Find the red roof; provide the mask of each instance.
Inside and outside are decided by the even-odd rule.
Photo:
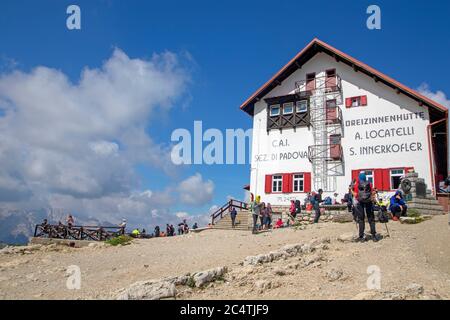
[[[291,60],[283,67],[268,81],[247,99],[239,108],[253,116],[254,103],[263,97],[301,66],[311,59],[317,52],[324,52],[334,57],[337,61],[341,61],[352,66],[355,70],[360,71],[387,85],[416,100],[426,107],[430,107],[441,113],[447,114],[447,108],[433,100],[406,86],[369,66],[342,52],[319,39],[315,38]]]

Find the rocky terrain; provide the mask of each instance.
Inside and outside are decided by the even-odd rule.
[[[180,237],[135,240],[131,245],[114,247],[98,244],[83,248],[72,248],[55,245],[43,246],[8,247],[0,250],[0,299],[279,299],[450,299],[450,233],[447,216],[435,216],[430,220],[417,224],[389,223],[390,237],[382,224],[377,226],[384,238],[378,242],[355,243],[352,239],[357,230],[353,223],[327,223],[307,226],[303,229],[295,228],[277,230],[254,235],[245,231],[209,230]],[[81,289],[69,290],[66,285],[69,275],[66,270],[73,265],[79,266],[81,273]],[[373,285],[375,289],[368,290],[368,284]]]

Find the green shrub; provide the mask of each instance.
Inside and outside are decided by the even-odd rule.
[[[126,235],[123,235],[107,240],[106,243],[111,245],[113,246],[122,245],[126,245],[130,244],[133,239],[132,237]]]
[[[409,209],[408,210],[407,216],[410,217],[420,217],[421,215],[419,211],[413,208]]]
[[[188,279],[186,285],[192,288],[196,287],[195,286],[195,282],[193,276],[190,276]]]

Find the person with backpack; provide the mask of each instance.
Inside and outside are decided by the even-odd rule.
[[[298,200],[295,200],[295,203],[296,215],[301,213],[301,204],[300,200],[296,199]]]
[[[294,218],[296,217],[296,210],[295,201],[293,200],[291,200],[291,203],[289,211],[290,215]]]
[[[365,173],[361,172],[358,177],[358,180],[354,187],[354,192],[355,214],[359,229],[359,234],[358,241],[365,242],[365,216],[367,216],[373,241],[378,241],[379,239],[376,233],[375,223],[375,219],[373,207],[373,192],[371,183],[368,181]]]
[[[315,215],[314,222],[315,224],[319,222],[320,216],[321,214],[319,204],[323,202],[322,196],[323,192],[322,188],[321,190],[320,188],[317,193],[312,196],[311,201],[312,204],[315,211]]]

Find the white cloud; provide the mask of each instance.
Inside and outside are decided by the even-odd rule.
[[[131,221],[152,224],[178,218],[168,209],[180,196],[183,203],[201,204],[210,200],[214,188],[212,181],[203,181],[200,175],[182,181],[180,191],[174,186],[160,191],[150,190],[138,191],[141,184],[135,166],[143,164],[173,176],[177,169],[170,161],[170,145],[158,145],[148,134],[146,129],[187,95],[186,88],[190,81],[188,71],[180,64],[178,55],[168,52],[153,56],[149,59],[132,59],[119,49],[115,49],[111,57],[98,68],[84,68],[78,82],[73,82],[60,70],[39,66],[29,72],[16,71],[0,74],[0,207],[4,209],[34,209],[43,207],[64,208],[64,210],[95,217],[102,221],[118,221],[125,216]],[[203,187],[205,195],[199,196],[190,187]]]
[[[442,91],[439,90],[435,92],[432,91],[427,83],[422,83],[417,90],[418,90],[418,92],[427,97],[435,101],[448,108],[450,108],[450,99],[447,98],[446,94]]]
[[[170,162],[164,160],[169,156],[164,148],[155,144],[144,130],[158,112],[170,109],[176,100],[182,96],[189,78],[178,63],[176,54],[168,53],[153,56],[150,60],[132,59],[119,49],[115,49],[111,57],[98,69],[84,68],[78,83],[72,83],[62,71],[40,66],[28,73],[16,71],[0,76],[0,107],[4,116],[0,117],[0,192],[14,188],[29,195],[44,191],[52,193],[69,195],[79,198],[94,198],[121,192],[130,191],[137,180],[133,167],[137,163],[152,165],[169,171]]]
[[[192,205],[202,205],[207,203],[211,201],[213,197],[214,189],[214,183],[210,180],[203,180],[201,174],[197,173],[196,174],[186,179],[179,184],[178,191],[180,194],[180,199],[182,203]]]

